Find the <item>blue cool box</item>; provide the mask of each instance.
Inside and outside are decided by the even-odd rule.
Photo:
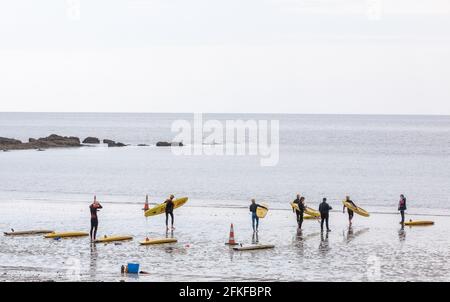
[[[128,263],[127,265],[127,269],[128,273],[135,273],[135,274],[139,273],[139,264],[135,263]]]

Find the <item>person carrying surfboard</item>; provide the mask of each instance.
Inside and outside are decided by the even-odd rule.
[[[345,213],[345,209],[347,208],[347,211],[349,219],[349,224],[351,227],[352,223],[352,220],[354,216],[354,211],[349,208],[346,207],[344,203],[343,208],[343,213]],[[345,202],[346,202],[352,205],[357,209],[358,208],[354,202],[350,199],[350,196],[346,196],[346,198]]]
[[[304,202],[305,198],[300,196],[298,193],[296,199],[292,202],[295,204],[297,204],[298,208],[298,210],[293,208],[293,212],[297,213],[296,214],[298,226],[299,229],[303,228],[302,227],[303,220],[304,216],[305,204]]]
[[[168,222],[169,214],[171,218],[171,229],[174,230],[174,217],[173,212],[174,208],[174,204],[173,199],[174,201],[174,195],[170,195],[169,200],[168,198],[165,202],[166,206],[165,208],[166,220],[166,229],[169,230]]]
[[[97,212],[98,210],[103,208],[101,204],[97,201],[96,196],[94,196],[94,200],[92,204],[90,206],[91,221],[90,236],[91,241],[95,241],[96,239],[97,230],[98,226],[98,219]]]
[[[402,194],[401,193],[398,208],[399,213],[400,211],[401,217],[401,222],[400,222],[402,226],[404,226],[405,218],[405,212],[407,208],[406,205],[406,197]]]
[[[263,206],[256,203],[255,199],[251,199],[251,204],[249,208],[250,211],[252,215],[252,224],[253,230],[254,232],[258,232],[259,222],[259,218],[257,215],[257,211],[258,207],[260,207],[266,209],[268,209],[267,208]]]
[[[321,204],[319,206],[319,211],[321,215],[321,230],[323,233],[323,229],[324,221],[326,224],[327,232],[329,232],[331,231],[329,227],[329,211],[333,209],[332,208],[327,202],[327,198],[323,198],[323,200]]]

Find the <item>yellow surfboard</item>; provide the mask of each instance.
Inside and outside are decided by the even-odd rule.
[[[410,220],[410,221],[404,223],[404,225],[409,226],[425,226],[434,225],[434,222],[432,221],[414,221]]]
[[[269,209],[267,204],[261,203],[260,205],[265,207],[266,208],[258,207],[257,208],[256,213],[257,217],[262,219],[263,218],[267,215],[268,211],[268,209]]]
[[[350,203],[344,200],[342,201],[344,206],[351,210],[355,213],[357,213],[357,214],[365,217],[369,217],[370,215],[367,211],[359,207],[356,207],[354,206]]]
[[[95,240],[95,243],[106,243],[120,241],[131,240],[134,238],[131,236],[105,236],[99,239]]]
[[[142,245],[152,245],[161,244],[172,243],[176,243],[177,241],[177,239],[173,238],[152,238],[154,239],[149,238],[151,239],[146,240],[148,239],[139,242],[141,246]]]
[[[88,236],[89,234],[85,232],[54,232],[44,235],[45,238],[62,238],[77,237]]]
[[[153,216],[165,213],[166,205],[166,203],[161,203],[150,209],[144,212],[145,217]],[[176,199],[172,202],[174,202],[174,209],[178,208],[184,205],[188,200],[187,196],[182,198]]]
[[[312,217],[310,218],[305,218],[305,215],[304,218],[305,219],[320,218],[320,212],[311,208],[306,206],[304,212],[306,214]],[[299,211],[299,208],[297,203],[291,202],[291,205],[293,209]]]

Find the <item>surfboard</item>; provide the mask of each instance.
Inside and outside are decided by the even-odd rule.
[[[319,218],[320,216],[320,212],[311,208],[306,206],[304,212],[306,214],[310,216],[311,217],[305,218],[308,216],[304,216],[304,219],[308,219]],[[291,207],[295,210],[299,211],[299,208],[297,203],[291,202]]]
[[[355,213],[361,216],[365,217],[369,217],[370,215],[367,211],[359,207],[356,207],[354,206],[350,203],[344,200],[342,202],[344,206],[351,210]]]
[[[44,235],[45,238],[62,238],[79,237],[88,236],[89,234],[85,232],[54,232]]]
[[[8,232],[4,232],[4,235],[7,236],[19,236],[30,235],[47,234],[53,232],[53,230],[29,230],[27,231],[20,231]]]
[[[259,205],[266,207],[267,209],[261,207],[257,207],[256,213],[257,217],[261,218],[261,219],[265,217],[267,215],[268,211],[268,205],[263,203],[262,203]]]
[[[314,220],[319,218],[314,216],[308,215],[304,215],[303,218],[305,220]]]
[[[161,244],[172,243],[176,243],[177,241],[177,239],[173,238],[149,238],[151,239],[140,241],[140,245],[152,245]]]
[[[158,215],[165,213],[166,205],[166,203],[161,203],[150,209],[144,212],[145,217],[153,216]],[[174,209],[178,208],[184,205],[188,200],[187,196],[182,198],[179,198],[174,200]]]
[[[131,236],[105,236],[101,238],[94,241],[96,243],[106,243],[120,241],[131,240],[134,238]]]
[[[275,245],[267,245],[259,244],[257,245],[251,245],[238,247],[234,247],[233,250],[238,251],[247,251],[256,250],[267,249],[271,249],[275,247]]]
[[[432,221],[414,221],[410,220],[410,221],[404,223],[404,225],[409,226],[425,226],[434,225],[434,222]]]

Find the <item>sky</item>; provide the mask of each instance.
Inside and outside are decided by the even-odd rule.
[[[16,0],[0,2],[0,111],[65,112],[205,112],[375,114],[433,114],[450,115],[450,0],[172,0]]]

